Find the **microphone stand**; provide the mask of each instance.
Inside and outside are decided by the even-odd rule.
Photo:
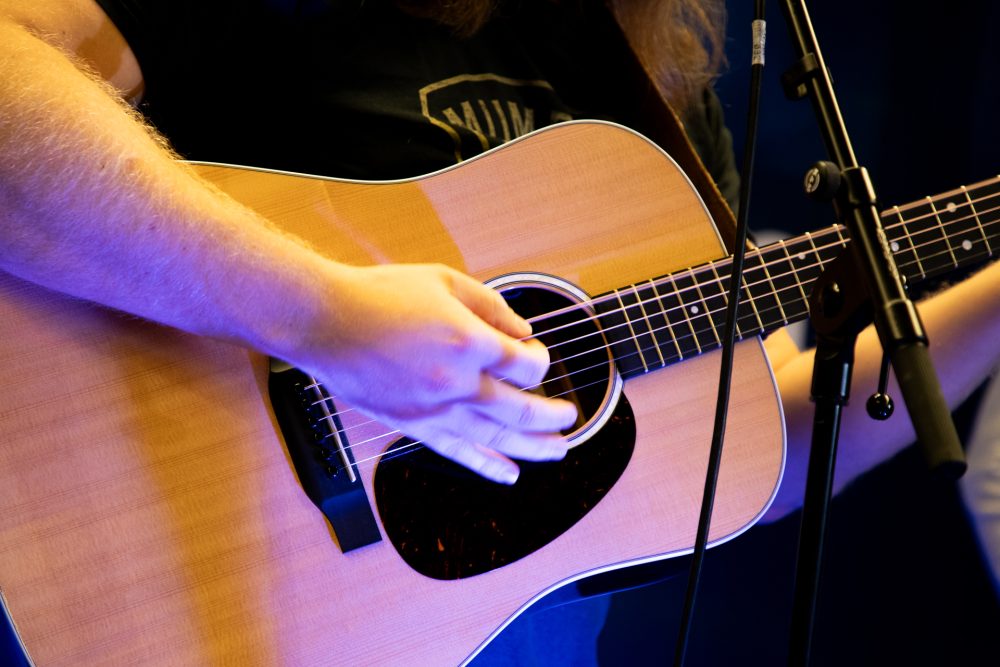
[[[842,409],[848,400],[856,336],[867,322],[873,319],[881,344],[890,360],[928,467],[936,477],[955,480],[965,471],[964,456],[927,350],[927,338],[913,303],[907,297],[878,215],[876,193],[866,170],[857,163],[805,5],[804,0],[783,0],[782,5],[798,60],[784,77],[786,93],[794,99],[810,97],[826,148],[840,178],[833,199],[838,218],[848,231],[851,241],[846,252],[827,269],[814,286],[810,305],[811,317],[818,336],[811,393],[816,407],[798,550],[788,665],[808,665],[820,570]]]

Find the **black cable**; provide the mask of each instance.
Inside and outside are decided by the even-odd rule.
[[[747,238],[747,226],[753,164],[755,153],[758,109],[764,61],[765,25],[765,0],[756,0],[753,27],[753,48],[746,139],[741,174],[741,182],[734,254],[731,269],[726,321],[723,341],[719,388],[713,434],[702,504],[675,653],[674,666],[682,667],[686,656],[697,590],[707,547],[710,524],[718,478],[729,400],[738,310]]]

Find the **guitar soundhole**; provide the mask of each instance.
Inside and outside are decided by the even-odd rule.
[[[581,415],[568,436],[576,443],[564,460],[557,462],[519,462],[522,471],[516,484],[509,486],[489,482],[405,438],[395,443],[384,453],[374,476],[374,493],[386,535],[404,560],[419,573],[441,580],[465,578],[490,571],[521,559],[553,541],[584,517],[604,496],[625,470],[633,450],[636,432],[632,412],[625,397],[615,390],[618,379],[599,328],[586,310],[566,308],[576,303],[576,297],[552,287],[518,284],[502,290],[506,299],[521,315],[529,318],[562,310],[569,311],[534,323],[535,335],[549,348],[552,365],[539,391],[576,402]]]

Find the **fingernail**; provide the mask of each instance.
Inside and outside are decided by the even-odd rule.
[[[549,460],[562,460],[567,454],[569,449],[568,444],[562,443],[564,444],[550,445],[545,451],[546,455]]]
[[[563,423],[566,428],[574,424],[577,420],[578,412],[576,405],[567,401],[564,408],[565,414]]]
[[[515,323],[518,329],[517,334],[521,337],[527,337],[531,335],[533,330],[531,324],[525,319],[515,314]]]
[[[517,481],[519,474],[519,469],[515,467],[505,467],[499,471],[497,479],[500,483],[511,485]]]

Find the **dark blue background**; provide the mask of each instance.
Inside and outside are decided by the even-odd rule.
[[[900,204],[1000,173],[1000,132],[995,121],[1000,104],[1000,49],[996,41],[1000,10],[994,1],[928,2],[843,0],[820,2],[809,3],[814,23],[860,163],[868,167],[884,205]],[[931,488],[912,448],[860,479],[835,500],[814,640],[813,665],[1000,665],[1000,609],[955,491]],[[774,525],[757,527],[731,543],[709,551],[688,665],[782,665],[786,660],[798,515]],[[778,78],[792,61],[790,42],[778,2],[769,2],[766,78],[761,107],[757,165],[750,216],[752,228],[783,228],[797,233],[833,223],[832,210],[805,200],[799,186],[804,169],[825,155],[810,103],[785,101]],[[681,579],[618,595],[601,643],[602,664],[667,664],[672,653],[685,581]],[[741,157],[749,73],[749,28],[753,1],[729,2],[729,68],[717,85]],[[961,427],[968,422],[969,405],[957,415]]]

